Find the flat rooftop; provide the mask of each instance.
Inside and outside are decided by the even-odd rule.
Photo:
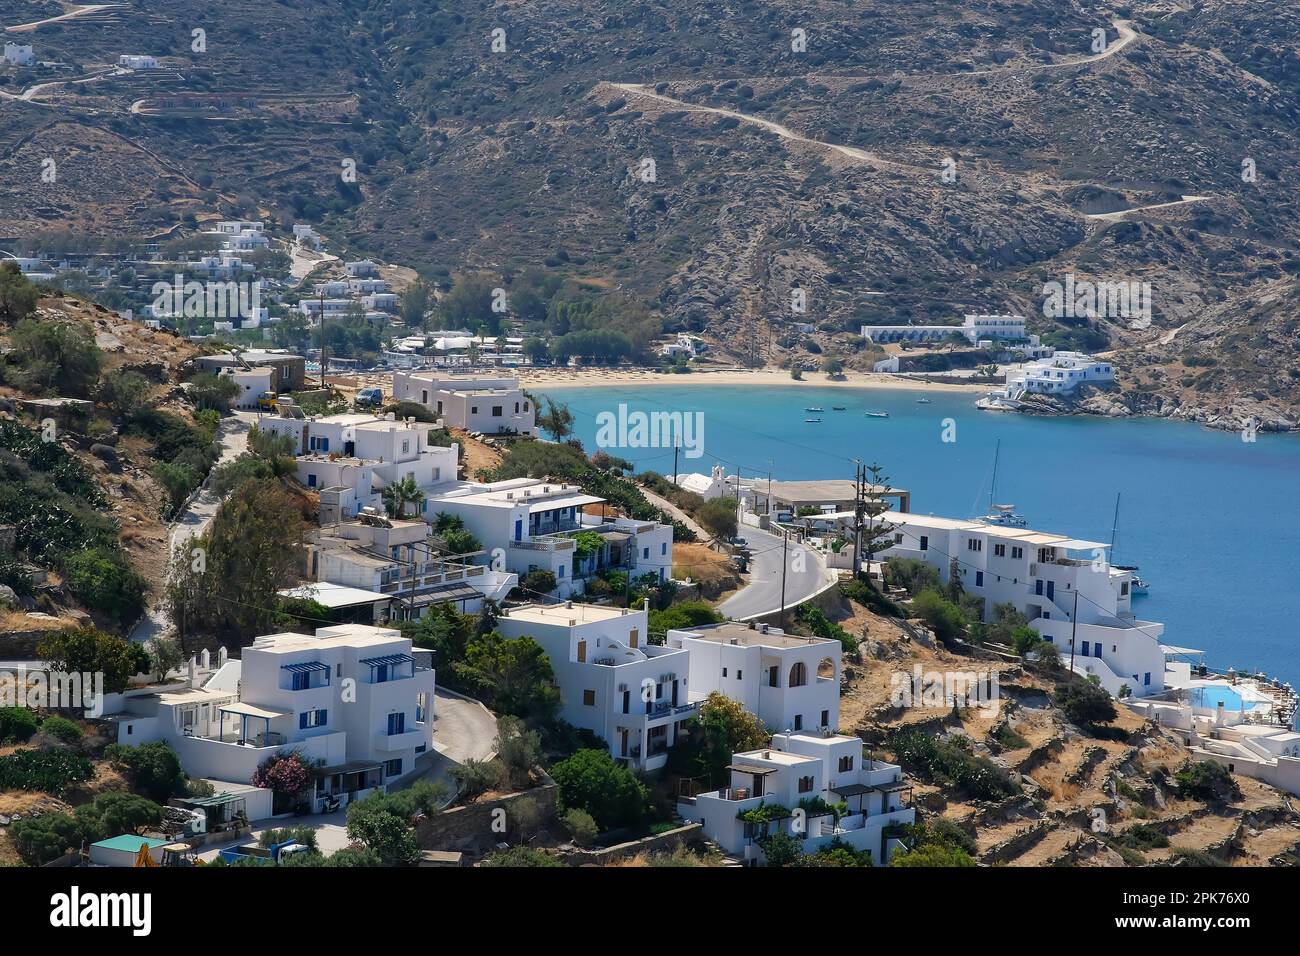
[[[822,480],[787,481],[771,481],[770,486],[770,493],[773,498],[791,502],[850,501],[855,499],[857,489],[854,481],[849,479],[826,479]],[[873,491],[888,495],[906,494],[905,489],[879,486],[870,486]],[[766,482],[756,481],[752,487],[755,492],[768,494],[768,486]]]
[[[570,622],[585,624],[639,616],[644,617],[644,613],[635,609],[618,608],[580,603],[566,603],[551,605],[530,604],[515,608],[502,615],[502,618],[540,624],[568,626]]]
[[[772,763],[787,766],[795,766],[806,763],[819,761],[821,758],[772,749],[761,749],[734,754],[732,767],[743,770],[745,765],[751,762],[758,763],[761,768],[762,763]]]
[[[1032,530],[1025,528],[996,525],[985,522],[966,519],[956,519],[932,515],[924,515],[913,512],[906,513],[889,511],[880,516],[882,520],[892,525],[905,527],[913,525],[926,528],[985,533],[992,537],[1035,546],[1052,546],[1072,550],[1110,549],[1110,543],[1071,538],[1067,535]]]
[[[774,627],[767,627],[765,634],[763,624],[752,628],[748,625],[734,622],[725,622],[719,624],[688,628],[674,629],[691,639],[743,646],[755,646],[775,648],[790,648],[821,644],[838,644],[839,642],[824,638],[788,635]]]
[[[314,601],[332,610],[392,600],[393,595],[327,582],[311,582],[294,588],[279,590],[278,595],[285,598]]]
[[[292,632],[283,632],[259,637],[245,650],[251,650],[272,653],[289,653],[304,650],[313,650],[325,647],[362,647],[386,645],[402,639],[400,632],[395,629],[380,628],[363,625],[341,625],[319,629],[315,636]],[[321,631],[335,632],[322,635]]]

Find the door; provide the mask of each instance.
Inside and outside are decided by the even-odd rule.
[[[587,645],[586,640],[579,640],[577,647],[577,661],[580,663],[586,663]]]
[[[675,679],[672,683],[672,691],[671,700],[674,707],[678,706],[679,700],[679,680]]]
[[[522,539],[523,524],[522,519],[516,519],[515,523],[514,540],[518,541]]]
[[[1046,595],[1050,602],[1054,600],[1054,581],[1050,580],[1046,582]]]
[[[627,757],[628,753],[628,730],[625,728],[620,728],[620,735],[621,739],[620,750],[620,756]]]
[[[639,639],[639,628],[632,628],[630,635],[630,647],[634,649],[638,647]]]

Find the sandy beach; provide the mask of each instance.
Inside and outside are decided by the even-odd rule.
[[[526,388],[590,388],[614,385],[639,385],[681,388],[694,385],[785,386],[855,389],[906,389],[922,391],[985,394],[994,387],[986,383],[956,384],[937,383],[885,373],[850,372],[840,379],[832,379],[822,373],[806,373],[802,380],[793,380],[787,371],[775,369],[745,370],[694,371],[688,374],[661,373],[646,369],[555,368],[551,369],[528,369],[518,371],[521,382]]]

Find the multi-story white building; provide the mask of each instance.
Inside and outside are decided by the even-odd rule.
[[[912,788],[899,766],[870,758],[860,738],[849,736],[795,733],[774,735],[770,747],[733,754],[728,787],[679,800],[678,812],[685,820],[702,823],[705,835],[730,854],[756,864],[765,860],[759,841],[780,831],[801,840],[807,855],[838,840],[860,851],[869,851],[876,866],[887,863],[901,843],[886,830],[915,822],[915,810],[903,800]],[[848,813],[837,818],[831,807],[846,803]],[[753,820],[758,814],[768,819]]]
[[[265,393],[274,391],[273,385],[276,370],[270,367],[254,367],[250,368],[229,367],[220,369],[219,376],[231,378],[239,389],[231,403],[237,408],[249,410],[258,408],[258,399]]]
[[[364,511],[356,520],[339,521],[322,491],[322,527],[309,535],[304,554],[306,576],[315,580],[375,593],[375,598],[390,597],[389,612],[392,620],[418,619],[436,604],[451,602],[466,614],[480,611],[484,598],[500,602],[519,581],[516,575],[486,566],[447,561],[431,543],[428,524],[422,520],[400,520]]]
[[[562,698],[561,718],[576,727],[590,730],[606,741],[613,757],[638,770],[655,770],[667,762],[667,750],[676,743],[684,721],[696,715],[699,705],[688,694],[688,653],[679,648],[648,644],[648,616],[645,610],[570,603],[546,606],[528,605],[513,609],[499,617],[496,630],[507,638],[532,637],[547,651]]]
[[[359,260],[345,263],[345,271],[348,276],[356,278],[374,277],[379,275],[379,270],[377,264],[369,260]]]
[[[1066,667],[1073,658],[1076,672],[1097,677],[1104,688],[1116,695],[1125,684],[1136,697],[1157,693],[1164,688],[1165,656],[1160,644],[1164,624],[1137,619],[1132,612],[1132,571],[1111,567],[1107,560],[1108,544],[1015,527],[890,511],[881,518],[894,528],[894,545],[882,553],[883,558],[904,557],[923,560],[935,567],[943,583],[950,581],[954,564],[964,592],[983,599],[985,620],[989,620],[995,605],[1010,603],[1026,616],[1031,627],[1056,647]]]
[[[236,220],[234,221],[222,221],[217,223],[213,231],[226,236],[236,236],[246,232],[253,233],[264,233],[264,225],[261,221],[253,220]]]
[[[1059,351],[1046,358],[1024,363],[1020,368],[1009,373],[1002,393],[1008,398],[1020,398],[1025,392],[1043,394],[1058,394],[1070,392],[1085,382],[1100,383],[1110,383],[1115,381],[1115,372],[1111,363],[1082,353],[1065,351]]]
[[[462,518],[465,529],[475,536],[487,551],[502,550],[505,569],[522,577],[535,568],[552,572],[556,578],[559,597],[584,591],[584,580],[607,570],[623,571],[633,579],[652,574],[659,582],[671,578],[673,526],[648,521],[586,513],[586,509],[605,506],[605,500],[566,483],[524,478],[488,483],[465,482],[428,500],[424,516],[432,522],[440,511]]]
[[[381,278],[352,278],[345,281],[345,288],[348,293],[355,295],[369,295],[377,293],[383,293],[387,291],[387,282]]]
[[[775,626],[726,622],[721,624],[667,631],[666,644],[689,651],[692,698],[700,701],[716,690],[737,701],[773,731],[835,730],[838,726],[842,645],[836,640],[788,635]]]
[[[303,418],[288,417],[283,414],[262,419],[258,426],[264,431],[292,438],[296,450],[298,479],[309,488],[335,491],[335,505],[341,509],[341,516],[353,516],[366,506],[382,510],[381,491],[390,484],[409,477],[427,494],[420,511],[427,512],[428,497],[434,486],[455,481],[458,464],[458,447],[433,444],[433,433],[441,430],[435,424],[396,419],[392,412],[381,417],[360,413]]]
[[[33,45],[28,44],[20,44],[12,42],[6,42],[4,46],[3,58],[7,63],[18,66],[25,66],[32,65],[35,61]]]
[[[982,341],[1016,341],[1023,340],[1033,346],[1039,345],[1039,337],[1027,334],[1025,317],[1007,314],[966,314],[961,326],[943,325],[922,325],[862,326],[862,335],[869,340],[878,344],[893,342],[943,342],[955,335],[963,337],[974,347]]]
[[[106,717],[116,728],[116,742],[134,745],[162,739],[172,746],[189,776],[247,785],[260,765],[276,754],[295,750],[320,768],[312,805],[318,811],[325,798],[355,799],[374,789],[383,789],[416,770],[416,759],[432,748],[435,673],[416,661],[411,642],[397,631],[359,624],[319,628],[314,636],[285,632],[261,637],[242,650],[240,660],[227,660],[201,686],[197,680],[171,689],[152,688],[122,696],[119,709]]]
[[[506,432],[523,435],[534,435],[536,428],[536,409],[531,399],[521,387],[517,378],[482,378],[440,377],[430,372],[406,372],[394,371],[393,376],[393,399],[417,402],[435,412],[447,425],[487,434]]]
[[[362,295],[361,300],[362,305],[366,310],[379,312],[387,314],[396,312],[398,305],[398,297],[396,293],[384,292],[376,292]]]
[[[311,323],[318,323],[323,312],[327,319],[340,318],[348,313],[353,305],[353,300],[349,298],[302,298],[298,304],[299,311],[308,318]]]

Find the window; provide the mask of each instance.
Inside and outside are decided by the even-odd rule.
[[[475,416],[478,412],[477,406],[472,406],[471,409],[471,414],[475,414]]]
[[[814,786],[815,780],[812,776],[799,777],[798,786],[798,793],[807,793],[812,791]]]
[[[386,762],[384,766],[385,777],[394,777],[402,775],[403,761],[400,757]]]
[[[793,729],[797,731],[803,729],[803,723],[801,714],[794,715],[793,724]]]
[[[492,406],[492,417],[501,417],[503,414],[503,406]]]
[[[791,667],[788,687],[795,687],[804,686],[807,682],[807,668],[803,662],[797,662]]]
[[[853,771],[854,757],[851,755],[847,755],[840,758],[838,764],[838,771],[842,773]]]
[[[387,730],[388,736],[392,736],[401,734],[405,732],[405,716],[404,712],[398,712],[394,713],[390,713],[387,718]]]
[[[928,550],[928,535],[920,535],[920,541],[919,550],[925,551]]]
[[[666,556],[667,552],[667,542],[663,542],[661,545],[661,556]]]
[[[317,481],[317,476],[313,473],[308,474],[308,487],[312,488],[316,487]]]
[[[595,706],[595,690],[588,689],[583,691],[583,706]]]
[[[739,681],[743,679],[743,670],[738,669],[736,679]]]
[[[728,667],[723,667],[721,671],[721,675],[724,679],[728,674]]]
[[[978,552],[982,551],[982,541],[978,539],[970,538],[967,543],[968,550],[974,552]]]
[[[826,727],[829,726],[829,711],[824,709],[821,713],[821,717],[820,726]]]
[[[984,571],[977,571],[976,576],[975,587],[983,587],[984,581]]]
[[[303,711],[299,716],[299,723],[300,729],[310,729],[324,726],[327,722],[327,711],[323,709]]]
[[[1005,545],[1000,543],[994,545],[994,557],[1005,557]]]
[[[525,412],[529,411],[529,404],[526,400],[523,404],[523,411]]]
[[[649,547],[644,547],[643,550],[643,560],[648,559],[649,553]]]
[[[405,454],[409,453],[409,448],[410,444],[409,439],[402,442],[402,453]]]
[[[1012,546],[1011,555],[1013,559],[1023,559],[1023,548],[1019,546]]]

